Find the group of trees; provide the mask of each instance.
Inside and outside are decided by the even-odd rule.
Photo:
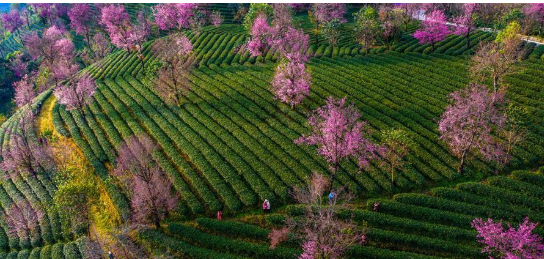
[[[307,50],[309,46],[309,37],[300,29],[295,28],[292,19],[292,10],[290,5],[286,4],[274,4],[271,8],[269,5],[257,4],[252,4],[243,25],[250,25],[250,39],[245,46],[253,56],[261,55],[267,49],[272,49],[276,51],[280,54],[281,60],[276,68],[274,76],[271,83],[273,93],[277,99],[293,107],[301,102],[309,93],[311,81],[310,75],[306,70],[305,64],[308,60]],[[254,16],[254,20],[249,19]]]
[[[205,24],[220,25],[224,19],[219,12],[207,13],[196,4],[159,4],[151,10],[158,30],[169,31],[169,35],[158,40],[153,47],[158,63],[145,67],[143,45],[152,34],[152,20],[147,12],[140,12],[132,20],[122,4],[96,5],[101,14],[95,17],[89,4],[34,4],[24,11],[13,10],[1,16],[4,27],[12,32],[29,25],[32,12],[49,26],[40,35],[34,31],[23,39],[27,55],[39,65],[38,71],[28,71],[22,53],[13,56],[13,69],[20,80],[14,83],[16,104],[20,107],[27,105],[42,91],[54,85],[57,101],[68,109],[80,112],[90,103],[97,86],[90,74],[80,74],[74,45],[61,20],[69,20],[71,29],[85,39],[87,60],[98,61],[108,54],[112,44],[123,50],[136,53],[143,69],[152,79],[155,90],[167,103],[181,107],[189,86],[188,76],[190,67],[184,64],[192,50],[192,44],[185,34],[188,29],[197,35]],[[365,242],[365,231],[348,220],[339,220],[336,214],[349,195],[334,187],[334,180],[341,168],[342,160],[356,159],[361,170],[373,164],[391,173],[391,182],[395,183],[395,174],[402,169],[411,147],[410,136],[402,129],[389,129],[380,134],[377,142],[355,106],[345,98],[337,99],[330,96],[323,107],[318,108],[308,117],[309,134],[301,136],[295,143],[315,146],[330,165],[330,179],[314,173],[308,187],[296,189],[293,196],[304,208],[305,222],[289,218],[285,228],[272,231],[272,247],[285,240],[290,233],[303,240],[301,258],[339,258],[348,246]],[[509,104],[505,96],[505,76],[514,72],[519,56],[521,25],[514,20],[502,29],[495,41],[481,45],[472,59],[470,71],[475,81],[464,88],[451,94],[451,104],[447,107],[438,124],[441,137],[460,160],[458,171],[462,173],[469,155],[479,155],[502,166],[508,163],[515,145],[524,139],[522,108]],[[315,42],[321,34],[334,46],[339,40],[341,23],[345,23],[346,4],[315,4],[309,5],[289,4],[251,4],[243,22],[251,37],[244,47],[255,57],[270,48],[281,56],[271,82],[271,89],[277,99],[293,108],[301,103],[310,92],[311,77],[306,67],[310,37],[293,22],[293,10],[309,9],[310,20],[314,23]],[[471,36],[483,19],[487,6],[467,3],[457,10],[439,5],[402,4],[398,6],[385,5],[377,10],[370,6],[364,7],[354,14],[356,40],[367,50],[379,41],[387,45],[396,40],[420,11],[425,9],[426,15],[414,37],[433,48],[450,33],[464,35],[469,48]],[[160,226],[161,220],[176,210],[178,199],[167,176],[153,159],[153,154],[159,151],[153,139],[145,134],[126,139],[119,148],[114,174],[130,199],[133,212],[131,223]],[[41,172],[54,172],[55,168],[49,143],[29,141],[34,118],[28,111],[19,124],[19,131],[13,132],[8,151],[2,154],[1,168],[13,177],[32,177]],[[94,189],[86,185],[80,185],[75,188],[60,188],[59,192],[65,195],[56,199],[71,220],[71,228],[89,230],[88,209]],[[511,252],[514,246],[497,239],[496,233],[503,232],[501,224],[475,220],[473,224],[488,247],[484,251],[497,253],[506,258],[512,255],[531,258],[525,251],[532,250],[535,258],[541,257],[543,248],[537,245],[519,252]],[[6,221],[16,232],[29,233],[36,229],[44,212],[21,203],[7,210]],[[529,234],[535,226],[526,220],[517,231],[507,230],[509,242],[522,235],[530,245],[541,240]],[[540,35],[544,21],[542,4],[532,4],[523,9],[524,14],[538,23]],[[336,195],[326,203],[323,195],[327,190]],[[452,18],[450,27],[446,14]],[[492,88],[484,85],[491,80]]]

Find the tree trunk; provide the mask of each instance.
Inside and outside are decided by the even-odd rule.
[[[432,50],[434,53],[435,49],[435,44],[433,41],[432,46]]]
[[[160,229],[160,220],[158,216],[159,215],[154,215],[154,224],[156,229]]]
[[[542,29],[544,25],[544,21],[543,20],[540,24],[538,34],[539,35],[543,34],[542,33]]]
[[[334,180],[338,170],[338,164],[337,162],[334,166],[334,170],[332,175],[331,176],[330,188],[331,192],[333,190]]]
[[[466,155],[468,150],[464,150],[462,154],[460,164],[457,171],[459,172],[457,173],[461,173],[464,166]]]
[[[497,76],[493,76],[493,103],[495,102],[497,90],[498,88],[498,80]]]

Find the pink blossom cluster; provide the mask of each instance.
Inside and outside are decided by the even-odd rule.
[[[453,153],[463,159],[467,152],[472,150],[476,150],[484,156],[487,160],[496,161],[501,160],[505,155],[504,149],[494,136],[494,132],[498,129],[504,127],[506,120],[504,113],[499,108],[500,104],[504,102],[504,94],[498,93],[490,93],[488,88],[484,86],[476,84],[472,84],[468,87],[452,93],[451,96],[452,104],[447,107],[439,122],[438,129],[441,133],[441,139],[445,140],[450,146]]]
[[[24,24],[22,19],[21,18],[19,12],[16,10],[11,10],[10,12],[4,13],[1,14],[2,23],[5,28],[9,31],[13,33],[14,32],[18,29]]]
[[[120,48],[128,50],[132,46],[128,40],[129,36],[132,32],[130,18],[123,5],[115,5],[111,4],[106,6],[101,9],[101,19],[100,23],[104,26],[110,37],[111,42],[116,46]]]
[[[252,56],[256,56],[261,55],[268,47],[278,51],[281,56],[292,62],[301,63],[306,62],[308,58],[307,54],[307,50],[309,46],[309,36],[304,33],[301,29],[295,29],[286,18],[275,17],[274,26],[269,26],[267,16],[261,15],[255,19],[250,33],[251,37],[246,46]]]
[[[311,8],[312,13],[316,20],[320,24],[325,24],[335,19],[337,19],[343,22],[347,22],[343,15],[346,13],[346,7],[344,3],[316,3],[312,5],[312,10]]]
[[[138,14],[136,25],[131,23],[130,18],[123,5],[115,5],[111,4],[101,8],[101,19],[100,23],[104,26],[110,37],[112,44],[127,51],[134,50],[141,51],[141,44],[147,40],[151,32],[151,25],[143,13]]]
[[[93,19],[91,10],[89,4],[81,3],[72,4],[71,8],[68,12],[68,16],[70,20],[70,26],[77,34],[82,35],[88,34],[89,32],[90,25]]]
[[[357,158],[360,167],[368,166],[371,159],[377,158],[377,152],[378,146],[364,136],[369,133],[365,129],[365,123],[358,120],[362,117],[353,104],[349,105],[346,104],[346,97],[336,101],[331,95],[327,100],[325,106],[321,107],[314,111],[308,120],[308,123],[312,130],[311,134],[307,136],[304,135],[294,142],[300,144],[314,145],[318,146],[318,153],[323,156],[331,165],[331,170],[336,171],[339,164],[343,159],[351,156]]]
[[[159,4],[153,8],[154,13],[155,21],[160,30],[167,30],[175,28],[178,30],[186,29],[190,28],[190,25],[195,15],[198,8],[198,4],[192,3],[170,3],[166,4]]]
[[[503,221],[494,222],[491,218],[486,221],[478,218],[472,221],[472,225],[478,232],[479,242],[486,246],[482,249],[482,253],[487,253],[493,256],[497,254],[500,258],[509,259],[537,259],[544,258],[544,246],[542,243],[542,238],[533,232],[537,224],[529,221],[528,217],[516,228],[512,227],[509,223],[506,230],[503,226]]]
[[[455,28],[456,29],[452,32],[457,35],[464,35],[471,32],[476,29],[476,24],[475,17],[478,4],[474,3],[465,3],[462,8],[463,12],[462,15],[458,16],[459,17],[454,18],[454,23],[456,24]]]
[[[213,11],[210,15],[210,22],[213,26],[218,27],[223,23],[223,17],[219,11]]]
[[[250,33],[251,37],[247,44],[247,48],[252,56],[256,56],[261,55],[268,45],[268,38],[271,32],[271,27],[269,26],[267,17],[264,15],[259,15],[255,20],[251,29]]]
[[[65,105],[67,110],[80,109],[92,101],[92,97],[97,87],[94,81],[91,76],[85,73],[75,82],[68,83],[64,85],[60,86],[55,89],[54,93],[59,103]]]
[[[311,78],[308,72],[306,71],[304,63],[290,62],[283,62],[277,68],[272,83],[272,89],[277,99],[292,106],[301,103],[304,98],[309,95],[310,90]]]
[[[418,39],[421,44],[426,44],[428,43],[434,46],[434,44],[441,41],[445,39],[450,32],[446,24],[446,18],[444,14],[441,10],[434,10],[430,15],[426,16],[424,21],[421,24],[421,29],[416,31],[413,36]]]
[[[300,259],[314,259],[314,256],[317,251],[317,245],[315,241],[307,241],[302,244],[303,253],[297,258]]]
[[[32,100],[36,97],[36,93],[34,85],[32,81],[32,77],[31,79],[27,73],[20,81],[18,81],[13,83],[14,91],[15,89],[15,94],[14,99],[17,106],[17,107],[21,107],[32,102]]]

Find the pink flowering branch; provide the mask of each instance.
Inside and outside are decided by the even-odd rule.
[[[481,252],[494,256],[499,256],[499,258],[510,259],[535,259],[544,258],[544,246],[542,243],[542,238],[532,232],[538,224],[530,222],[528,217],[516,228],[515,228],[508,224],[506,229],[502,226],[504,225],[502,221],[493,221],[491,218],[486,221],[479,218],[473,220],[472,225],[478,232],[478,242],[479,242],[485,245]]]

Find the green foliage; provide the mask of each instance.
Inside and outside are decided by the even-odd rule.
[[[374,8],[370,7],[364,7],[366,8],[361,8],[358,12],[353,14],[355,21],[355,37],[360,44],[367,48],[368,48],[375,43],[377,38],[380,31],[380,25],[379,18],[378,14]]]
[[[59,186],[54,198],[54,203],[61,218],[64,229],[77,237],[88,233],[89,223],[89,209],[92,205],[94,203],[98,202],[99,192],[96,186],[90,183],[76,183],[69,181]]]
[[[342,28],[343,24],[339,19],[334,19],[329,22],[323,25],[320,31],[323,36],[327,39],[330,44],[336,47],[338,43],[341,31],[341,26]]]
[[[512,21],[502,30],[498,33],[496,37],[495,42],[500,43],[506,43],[512,40],[518,39],[521,31],[521,25],[516,21]]]

